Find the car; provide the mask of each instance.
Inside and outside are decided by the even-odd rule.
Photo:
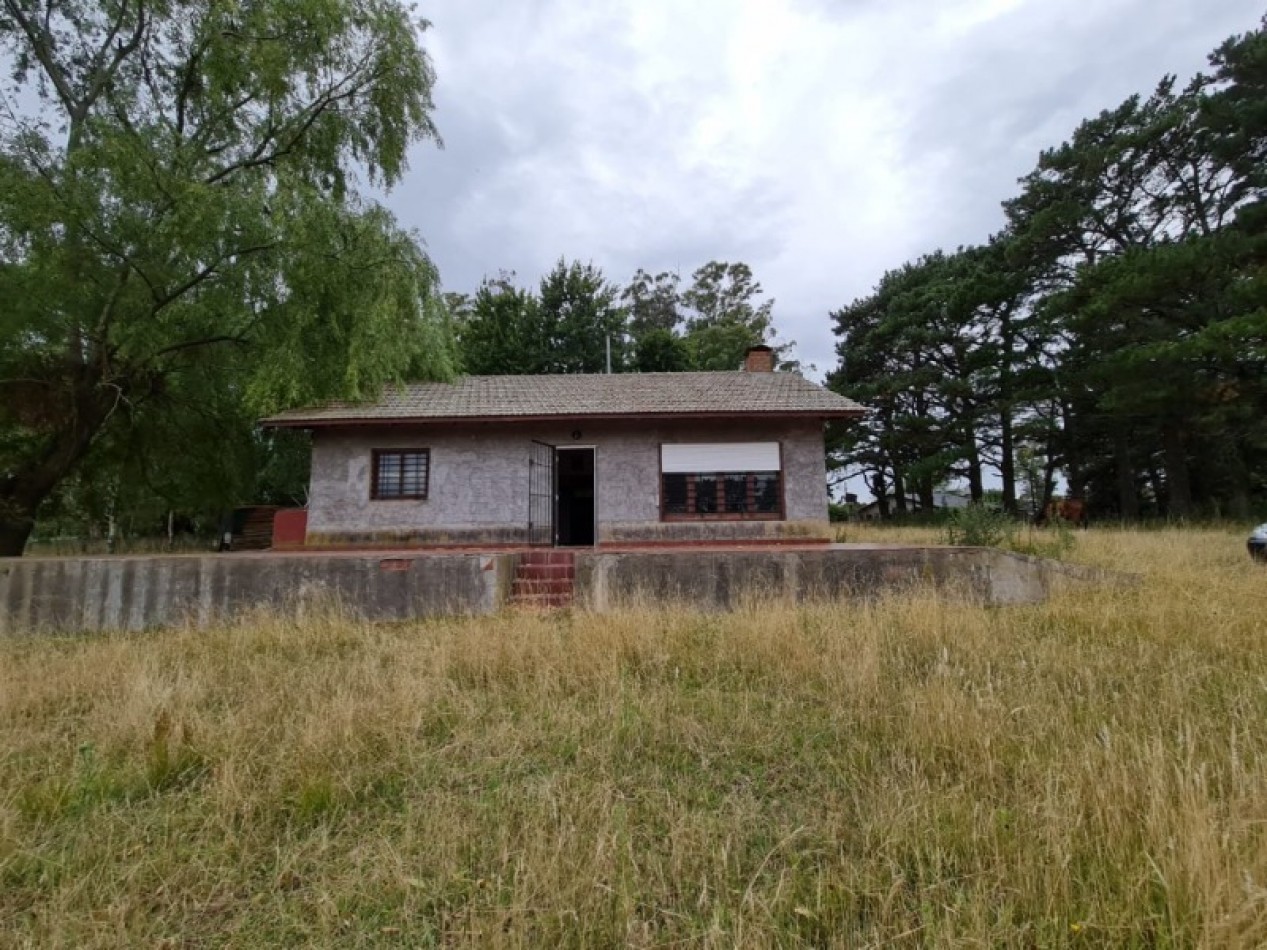
[[[1258,526],[1252,531],[1247,543],[1249,554],[1256,561],[1267,563],[1267,523]]]

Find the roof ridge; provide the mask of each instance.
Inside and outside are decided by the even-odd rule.
[[[862,414],[861,406],[796,373],[752,373],[736,370],[695,372],[465,375],[452,381],[417,380],[388,385],[375,402],[330,401],[318,406],[287,410],[263,420],[265,425],[351,424],[372,422],[488,420],[641,417],[762,416],[795,415],[824,418],[842,418]]]
[[[531,379],[622,378],[705,376],[735,376],[764,377],[777,376],[781,378],[793,377],[805,378],[798,373],[781,372],[771,373],[751,373],[738,368],[737,370],[698,370],[676,371],[631,371],[607,373],[530,373],[508,374],[459,374],[458,379]],[[410,384],[424,384],[430,382],[446,382],[442,381],[414,380]]]

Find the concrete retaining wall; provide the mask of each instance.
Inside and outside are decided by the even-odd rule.
[[[53,631],[133,630],[189,622],[201,625],[257,606],[290,611],[303,604],[336,601],[368,619],[403,620],[430,616],[494,612],[507,605],[518,554],[358,553],[328,554],[244,554],[125,557],[0,559],[0,636]],[[865,598],[884,592],[925,586],[987,605],[1040,603],[1059,583],[1107,580],[1100,572],[990,549],[853,545],[729,551],[690,549],[576,553],[576,598],[579,605],[602,611],[629,602],[682,603],[706,609],[726,609],[757,597],[801,601]]]
[[[1098,571],[988,548],[904,547],[853,545],[805,549],[710,552],[706,551],[593,553],[577,557],[577,597],[593,610],[606,610],[628,602],[682,603],[706,609],[728,609],[754,598],[773,598],[801,602],[830,599],[856,599],[907,589],[927,587],[983,605],[996,606],[1041,603],[1058,584],[1106,580]]]
[[[515,555],[343,555],[332,557],[275,554],[261,555],[238,554],[140,557],[0,559],[0,635],[50,631],[132,630],[190,622],[200,625],[253,608],[295,609],[300,604],[336,601],[371,620],[399,620],[438,615],[497,611],[508,596]]]

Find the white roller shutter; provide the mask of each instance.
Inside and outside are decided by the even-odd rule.
[[[662,473],[687,473],[748,472],[777,471],[780,467],[780,451],[778,442],[738,442],[734,443],[690,443],[666,444],[662,446]]]

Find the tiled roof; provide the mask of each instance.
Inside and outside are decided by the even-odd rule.
[[[725,372],[598,374],[515,376],[465,376],[452,383],[417,383],[386,388],[380,400],[369,404],[335,403],[283,412],[263,420],[264,425],[298,427],[347,423],[489,419],[702,415],[795,415],[841,418],[861,415],[862,407],[795,374],[735,371]]]

